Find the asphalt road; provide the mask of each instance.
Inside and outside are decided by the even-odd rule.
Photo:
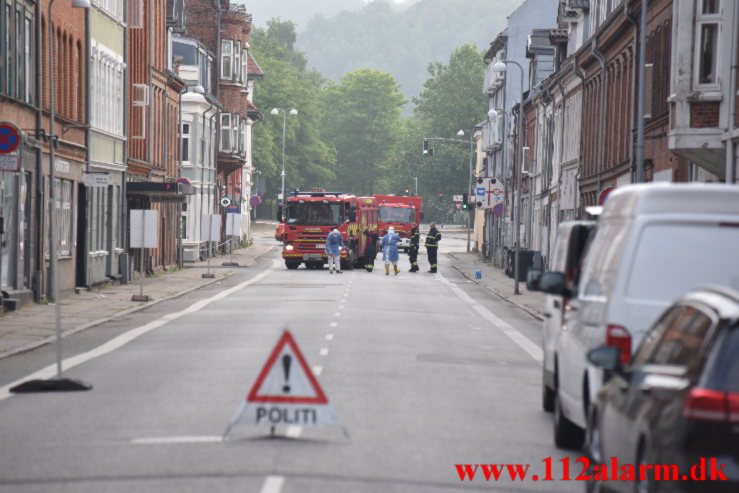
[[[544,476],[544,458],[552,457],[554,477],[559,477],[558,460],[570,456],[552,446],[551,417],[540,409],[540,323],[510,305],[499,303],[451,268],[449,258],[440,254],[440,274],[407,274],[407,259],[402,256],[403,273],[397,277],[357,270],[329,276],[328,271],[285,270],[276,250],[228,280],[66,338],[67,375],[93,384],[90,392],[12,395],[0,393],[0,492],[286,492],[581,491],[583,486],[573,481],[512,480],[486,481],[481,470],[474,481],[460,481],[456,464],[531,464],[528,475]],[[270,437],[270,429],[237,424],[225,441],[220,438],[285,327],[291,331],[348,433],[335,428],[277,427],[277,437]],[[0,386],[53,362],[54,348],[48,347],[0,361]],[[458,234],[445,248],[463,247],[467,238]]]

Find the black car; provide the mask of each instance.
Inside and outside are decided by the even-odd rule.
[[[591,407],[587,448],[594,465],[590,470],[589,491],[648,492],[739,492],[739,293],[722,287],[697,289],[678,300],[660,317],[626,366],[620,367],[618,349],[602,346],[587,354],[590,362],[609,371],[612,376],[599,395],[596,405]]]

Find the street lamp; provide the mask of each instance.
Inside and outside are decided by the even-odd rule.
[[[521,177],[523,166],[523,103],[524,81],[523,68],[518,62],[511,60],[499,60],[493,66],[492,70],[495,72],[506,72],[508,63],[516,65],[519,69],[520,73],[520,89],[521,99],[519,109],[519,124],[518,139],[519,149],[518,170],[516,173],[516,182],[515,189],[517,193],[516,200],[514,222],[515,220],[515,243],[514,266],[514,294],[520,294],[519,289],[519,271],[520,249],[520,221],[521,215],[520,211],[521,205]]]
[[[285,138],[286,120],[286,116],[288,112],[292,115],[297,115],[298,111],[294,108],[290,108],[289,111],[283,108],[277,107],[272,109],[270,113],[273,115],[278,115],[281,111],[283,115],[282,143],[282,161],[281,184],[281,194],[282,200],[281,204],[284,204],[285,196]]]
[[[47,380],[32,380],[21,384],[9,390],[17,393],[34,392],[61,391],[81,391],[90,390],[92,386],[76,380],[62,378],[62,348],[61,325],[61,305],[59,297],[58,268],[58,253],[57,248],[58,228],[56,210],[55,169],[55,148],[57,141],[55,134],[55,77],[54,70],[55,54],[54,33],[52,18],[52,11],[54,0],[50,0],[48,8],[49,46],[49,182],[50,240],[50,262],[49,271],[51,294],[54,302],[55,322],[56,368],[56,378]],[[90,8],[91,4],[90,0],[72,0],[72,7],[85,9]]]
[[[473,144],[474,132],[470,132],[470,136],[469,140],[470,146],[470,155],[469,166],[468,181],[469,179],[468,188],[468,198],[473,196],[472,192],[472,174],[473,152]],[[470,216],[470,212],[469,207],[466,211],[467,242],[467,252],[470,252],[471,248],[471,233]],[[458,136],[464,136],[464,131],[460,129],[457,133]]]

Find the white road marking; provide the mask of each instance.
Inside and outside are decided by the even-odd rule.
[[[340,315],[340,312],[337,312],[333,315],[336,317],[340,317],[341,313]]]
[[[196,312],[216,301],[223,299],[240,290],[263,279],[272,272],[271,268],[242,283],[220,292],[209,298],[196,302],[184,310],[165,315],[156,320],[130,330],[91,350],[63,360],[62,367],[65,371],[116,350],[151,331],[179,318]],[[0,401],[12,396],[8,389],[29,380],[40,379],[44,380],[55,377],[58,371],[55,363],[33,373],[12,382],[0,388]],[[273,263],[273,268],[277,268],[280,264],[276,259]]]
[[[331,322],[330,325],[330,327],[334,328],[338,326],[338,323],[336,322]]]
[[[171,437],[149,437],[133,439],[130,443],[137,444],[174,444],[197,443],[218,443],[223,441],[223,436],[173,436]]]
[[[266,477],[265,481],[262,486],[260,493],[280,493],[284,484],[285,480],[284,476],[277,476],[271,475]]]
[[[345,303],[346,302],[346,298],[344,298],[340,301],[343,303]]]
[[[339,308],[340,309],[344,309],[344,305],[340,305]]]
[[[286,432],[286,436],[292,438],[299,438],[302,434],[303,429],[301,426],[291,425],[287,427]]]
[[[333,340],[334,336],[334,334],[330,333],[326,335],[326,340]]]
[[[317,365],[312,367],[313,372],[316,376],[320,376],[324,367],[320,366]]]
[[[321,348],[320,353],[319,351],[320,356],[327,356],[329,352],[329,349],[327,348]]]
[[[447,280],[444,276],[439,273],[438,276],[439,280],[452,290],[460,299],[468,304],[481,316],[490,322],[506,335],[510,339],[533,358],[537,362],[543,362],[543,350],[518,330],[491,312],[485,307],[475,301],[461,289]]]

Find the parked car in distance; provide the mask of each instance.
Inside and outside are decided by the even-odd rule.
[[[620,187],[610,194],[586,250],[577,292],[569,293],[561,275],[541,275],[540,284],[542,291],[570,296],[569,309],[564,312],[563,328],[556,342],[558,361],[554,416],[554,442],[559,447],[578,448],[582,445],[590,404],[602,387],[605,376],[601,369],[588,364],[586,357],[589,350],[604,344],[619,349],[622,363],[630,358],[632,347],[636,347],[659,314],[675,299],[699,285],[716,284],[739,289],[739,185],[654,183]]]
[[[548,272],[557,272],[562,274],[564,290],[568,295],[575,291],[579,278],[581,261],[587,240],[596,225],[596,221],[568,221],[559,225]],[[556,385],[557,363],[557,357],[555,345],[563,326],[564,313],[569,307],[569,297],[564,294],[550,294],[546,296],[543,326],[544,357],[542,367],[542,406],[545,411],[550,412],[554,411],[554,402]],[[529,271],[527,286],[529,290],[535,291],[539,290],[538,282],[542,276],[542,271]]]
[[[675,302],[654,325],[631,360],[622,366],[619,350],[614,347],[602,346],[589,352],[588,358],[591,363],[614,374],[600,393],[592,411],[588,450],[593,461],[600,464],[609,463],[616,457],[619,464],[642,464],[659,465],[641,479],[637,476],[633,481],[628,478],[591,484],[591,490],[597,490],[598,486],[607,486],[608,491],[629,492],[739,492],[739,292],[719,287],[708,287],[695,290]],[[706,475],[716,477],[713,481],[682,480],[701,471],[690,468],[705,461]],[[655,479],[675,476],[681,480],[660,481]],[[715,472],[719,467],[726,480]]]

